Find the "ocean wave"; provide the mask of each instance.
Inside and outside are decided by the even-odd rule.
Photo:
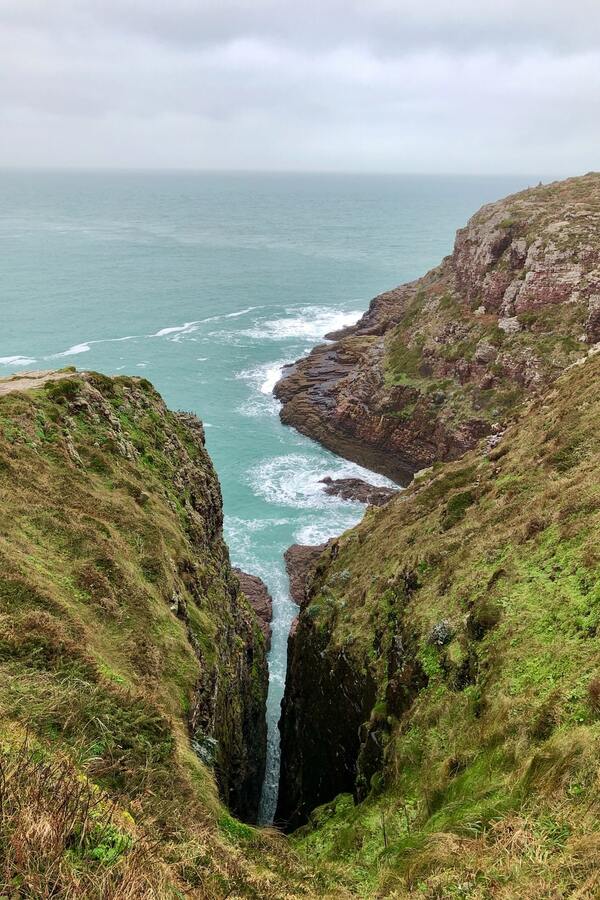
[[[107,343],[116,343],[134,340],[136,336],[130,335],[120,337],[91,340],[78,343],[63,351],[43,357],[43,359],[48,360],[62,358],[87,352],[91,350],[92,345]]]
[[[372,472],[353,462],[342,459],[322,457],[318,458],[300,453],[293,453],[264,460],[247,473],[248,480],[255,492],[269,502],[287,505],[298,508],[320,508],[333,505],[360,507],[360,503],[345,500],[326,494],[322,479],[329,477],[333,479],[358,478],[370,484],[383,487],[398,487],[385,476]]]
[[[166,337],[166,336],[178,333],[188,333],[197,329],[199,322],[189,322],[182,325],[165,327],[155,333],[147,336],[150,337]]]
[[[36,362],[36,359],[29,357],[17,355],[18,356],[14,356],[0,357],[0,365],[7,366],[25,366],[33,364]]]
[[[232,563],[246,571],[252,571],[262,577],[261,571],[256,571],[257,556],[255,543],[260,532],[272,532],[280,527],[284,528],[290,526],[290,520],[284,517],[274,518],[262,518],[248,519],[241,517],[226,515],[224,523],[224,533],[230,552]],[[259,537],[259,542],[264,543],[263,538]]]
[[[44,358],[47,359],[54,359],[68,357],[73,355],[77,355],[91,351],[91,342],[84,342],[79,344],[74,345],[66,350]]]
[[[181,337],[196,331],[204,324],[242,317],[253,311],[262,308],[259,306],[251,306],[241,310],[223,314],[219,314],[201,319],[184,323],[179,325],[163,327],[154,333],[147,335],[147,337],[154,338],[160,338],[165,337],[170,340],[179,341]]]
[[[244,380],[250,383],[263,395],[271,395],[276,383],[280,379],[283,368],[292,361],[289,358],[273,362],[267,362],[245,370],[236,373],[236,379]]]
[[[272,504],[300,509],[318,509],[334,505],[361,507],[356,502],[343,500],[326,494],[321,480],[327,476],[335,479],[340,478],[356,477],[381,486],[388,486],[392,484],[389,479],[371,472],[356,464],[342,460],[319,458],[298,453],[293,453],[264,460],[249,470],[246,477],[254,493]]]
[[[315,545],[324,543],[330,539],[338,536],[348,529],[353,527],[360,521],[362,513],[352,515],[338,516],[332,518],[328,516],[326,520],[306,524],[297,529],[295,533],[295,541],[300,544]]]
[[[364,312],[360,310],[346,311],[317,306],[310,306],[299,308],[289,308],[285,310],[286,316],[266,321],[255,322],[251,328],[240,331],[241,335],[256,340],[282,340],[293,339],[320,340],[327,333],[355,324]]]
[[[237,373],[235,378],[248,382],[254,389],[254,393],[238,407],[238,412],[245,416],[253,417],[276,416],[280,410],[281,404],[273,395],[273,388],[281,376],[283,367],[288,364],[290,360],[281,360],[274,362],[264,363]]]

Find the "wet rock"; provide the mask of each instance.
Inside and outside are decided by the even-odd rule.
[[[398,493],[398,489],[376,486],[357,478],[349,478],[333,479],[329,476],[321,479],[321,483],[326,484],[325,491],[328,495],[337,496],[345,500],[349,500],[375,506],[382,506],[386,504]]]
[[[271,626],[273,607],[273,601],[266,584],[257,576],[244,572],[237,568],[232,569],[239,579],[241,589],[247,598],[256,613],[262,631],[265,638],[266,648],[269,651],[271,646],[272,630]]]
[[[303,609],[307,601],[307,588],[320,556],[326,548],[327,543],[318,545],[304,545],[294,544],[285,551],[284,558],[290,585],[290,594],[294,602]]]
[[[346,651],[329,647],[329,634],[315,628],[310,616],[304,613],[299,618],[294,634],[289,640],[286,688],[280,723],[282,759],[277,810],[275,822],[290,832],[306,822],[311,811],[339,794],[354,791],[357,760],[361,745],[360,728],[368,719],[375,700],[375,684],[369,672]]]

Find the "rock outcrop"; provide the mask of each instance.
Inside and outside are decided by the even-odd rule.
[[[320,481],[325,485],[325,493],[332,496],[337,496],[345,500],[353,501],[374,506],[383,506],[397,494],[397,489],[373,485],[357,478],[346,478],[334,479],[327,477]]]
[[[241,589],[257,615],[265,641],[267,651],[270,650],[272,635],[271,625],[273,612],[273,600],[266,585],[260,577],[244,572],[237,568],[232,569],[239,579]]]
[[[302,609],[307,601],[307,590],[318,561],[328,544],[324,543],[319,545],[306,545],[294,544],[285,551],[284,559],[289,581],[291,599]]]
[[[280,724],[281,738],[281,765],[278,801],[275,822],[285,830],[293,830],[307,821],[310,812],[317,806],[340,793],[354,791],[357,758],[360,749],[359,728],[368,718],[376,696],[375,684],[368,671],[363,670],[348,653],[330,651],[328,634],[317,629],[309,617],[302,615],[289,639],[286,688]]]
[[[316,347],[308,356],[287,369],[274,391],[282,402],[281,419],[341,455],[406,484],[412,473],[438,460],[456,459],[492,429],[492,425],[509,419],[520,400],[530,392],[540,391],[600,339],[600,249],[596,240],[600,223],[600,175],[590,175],[528,190],[482,208],[457,235],[453,254],[425,276],[377,297],[357,325],[330,336],[335,343]]]

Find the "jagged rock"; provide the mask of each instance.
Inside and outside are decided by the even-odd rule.
[[[443,646],[450,642],[454,635],[454,628],[448,620],[442,620],[434,625],[429,636],[429,643],[439,646]]]
[[[516,334],[521,330],[521,325],[517,317],[508,317],[504,318],[500,318],[498,321],[498,327],[504,332],[509,335]]]
[[[243,572],[238,568],[233,569],[239,580],[241,588],[254,610],[258,618],[261,629],[265,638],[266,648],[269,651],[271,646],[272,630],[271,625],[273,610],[273,600],[265,583],[258,576]]]
[[[382,506],[389,502],[399,491],[396,489],[372,485],[358,478],[349,478],[333,479],[328,476],[320,480],[326,485],[325,490],[327,494],[340,497],[345,500],[350,500],[374,506]]]
[[[309,814],[315,807],[341,793],[353,791],[355,786],[356,763],[361,744],[359,729],[368,718],[375,699],[375,683],[364,667],[359,668],[350,655],[343,650],[328,652],[328,635],[315,629],[309,617],[302,615],[288,643],[288,662],[286,688],[280,723],[282,756],[276,823],[290,831],[305,823]]]

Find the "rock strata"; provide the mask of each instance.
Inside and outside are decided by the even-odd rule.
[[[600,339],[600,254],[597,237],[600,221],[600,174],[593,174],[531,189],[483,207],[457,234],[453,253],[424,277],[376,297],[361,320],[354,326],[327,335],[334,342],[316,347],[309,355],[286,369],[274,392],[282,402],[281,419],[341,455],[406,484],[414,472],[437,461],[457,458],[490,432],[492,423],[508,421],[523,396],[538,392]]]

